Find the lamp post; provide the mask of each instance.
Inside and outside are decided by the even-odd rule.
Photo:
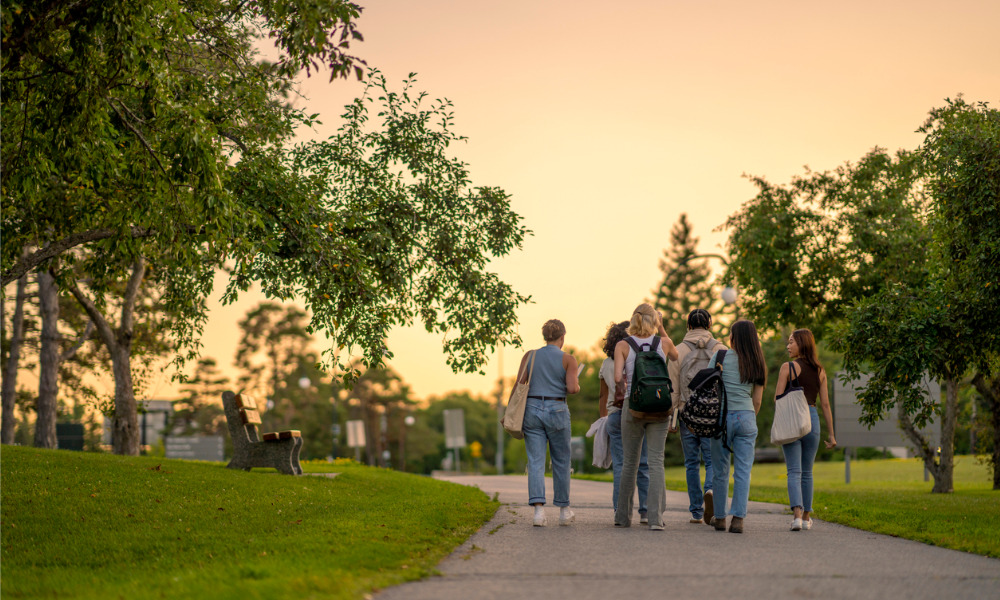
[[[721,292],[720,297],[726,305],[733,305],[735,308],[735,319],[739,320],[738,292],[734,286],[726,285]],[[682,266],[693,260],[706,258],[715,258],[721,261],[724,265],[729,266],[729,260],[720,254],[699,254],[685,258],[678,263],[671,274],[671,276]]]

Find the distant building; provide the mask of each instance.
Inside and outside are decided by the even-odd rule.
[[[139,410],[138,419],[141,437],[139,442],[144,448],[155,446],[161,442],[173,411],[173,400],[145,400],[138,402]],[[112,445],[113,441],[112,436],[113,430],[112,419],[105,415],[103,428],[102,443],[106,445]]]

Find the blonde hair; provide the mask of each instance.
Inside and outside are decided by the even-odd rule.
[[[542,329],[543,339],[547,342],[553,342],[564,336],[566,332],[564,324],[560,320],[552,319],[545,323]]]
[[[653,307],[647,303],[642,303],[633,312],[627,332],[631,335],[642,338],[648,337],[653,335],[659,330],[659,316]]]

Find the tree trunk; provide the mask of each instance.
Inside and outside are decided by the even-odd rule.
[[[138,423],[137,408],[130,366],[130,342],[127,347],[119,343],[111,352],[112,360],[112,369],[115,382],[115,412],[113,420],[113,450],[115,454],[136,456],[140,454],[141,434]]]
[[[56,426],[58,406],[58,380],[60,345],[60,335],[58,330],[59,310],[58,288],[52,275],[46,271],[39,271],[37,277],[39,293],[41,322],[41,342],[39,354],[39,380],[38,397],[36,403],[36,419],[34,441],[34,446],[44,448],[57,448]]]
[[[15,412],[16,389],[20,352],[24,334],[24,321],[23,310],[26,293],[27,275],[18,278],[16,290],[15,305],[11,327],[10,349],[4,367],[2,387],[2,423],[0,423],[0,444],[13,444],[16,424]]]
[[[945,402],[941,424],[940,449],[940,476],[936,478],[932,493],[950,493],[954,491],[953,479],[954,471],[954,437],[957,420],[958,404],[958,389],[959,381],[955,378],[950,378],[945,381]]]
[[[953,492],[954,446],[954,435],[957,418],[957,401],[958,383],[957,379],[950,378],[945,381],[945,386],[940,427],[940,461],[937,455],[937,448],[932,448],[929,443],[914,426],[909,416],[904,410],[901,403],[898,408],[899,423],[901,428],[907,436],[915,445],[919,454],[923,460],[925,467],[934,479],[933,493],[948,493]]]
[[[130,365],[130,356],[133,337],[134,308],[138,291],[145,273],[145,264],[142,257],[137,257],[122,302],[120,326],[115,330],[89,297],[74,283],[67,288],[84,308],[96,328],[111,356],[112,362],[112,371],[115,382],[115,410],[112,429],[113,437],[113,453],[134,456],[139,454],[141,441],[137,413],[137,408]]]
[[[993,440],[993,451],[991,461],[993,469],[993,490],[1000,490],[1000,373],[989,379],[982,373],[977,373],[972,382],[977,390],[986,400],[991,413],[991,421]]]

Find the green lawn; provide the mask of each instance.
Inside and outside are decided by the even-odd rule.
[[[978,464],[973,457],[960,456],[956,458],[954,494],[931,494],[932,482],[924,482],[922,462],[917,459],[898,459],[851,461],[851,484],[844,484],[844,462],[818,462],[814,469],[814,511],[817,518],[875,532],[911,539],[931,544],[1000,558],[1000,491],[991,491],[992,476],[985,465]],[[750,500],[788,504],[787,483],[784,463],[755,464],[751,476]],[[684,467],[666,468],[666,487],[672,490],[687,491]],[[610,473],[580,478],[611,481]]]
[[[433,574],[437,563],[489,519],[499,505],[477,489],[391,471],[354,465],[303,465],[307,471],[334,470],[342,473],[335,478],[282,476],[272,471],[247,473],[228,470],[217,464],[4,446],[2,453],[2,506],[0,512],[3,575],[0,592],[3,598],[69,597],[74,598],[272,598],[277,597],[358,598],[373,590]]]

